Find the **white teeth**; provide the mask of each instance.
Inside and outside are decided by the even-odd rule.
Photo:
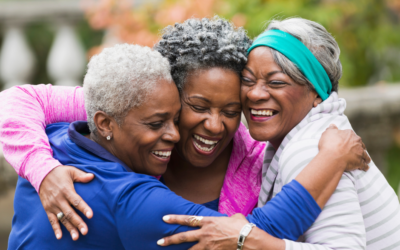
[[[171,151],[153,151],[151,152],[157,156],[164,158],[168,158],[171,154]]]
[[[196,139],[204,143],[205,144],[209,145],[213,145],[218,143],[218,141],[213,141],[205,139],[195,134],[194,136],[195,138]]]
[[[197,148],[198,148],[203,151],[208,152],[209,152],[216,146],[214,145],[213,145],[209,148],[203,147],[199,145],[195,140],[194,142],[195,144]]]
[[[251,109],[251,114],[261,116],[271,116],[273,115],[273,111],[271,110],[257,110]]]

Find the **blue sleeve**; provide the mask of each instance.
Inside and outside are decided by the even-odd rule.
[[[204,206],[192,203],[175,194],[163,185],[153,182],[134,186],[130,186],[126,188],[121,196],[119,197],[115,216],[117,223],[117,227],[120,237],[125,249],[158,249],[162,250],[175,249],[189,249],[195,243],[187,243],[165,247],[158,246],[156,242],[163,237],[175,234],[180,232],[193,230],[197,228],[165,223],[162,219],[163,215],[172,214],[194,215],[211,216],[226,216],[217,212],[204,207]]]
[[[290,183],[285,185],[280,192],[263,207],[254,209],[252,215],[247,216],[247,219],[261,229],[273,236],[282,239],[297,240],[315,221],[321,212],[320,208],[308,191],[298,182],[293,179]]]

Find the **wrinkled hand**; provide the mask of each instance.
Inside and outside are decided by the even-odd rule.
[[[63,212],[65,216],[61,221],[70,233],[73,240],[77,240],[79,237],[79,231],[84,235],[88,233],[88,228],[86,224],[73,208],[75,208],[85,214],[88,219],[92,218],[93,212],[91,209],[76,192],[74,188],[73,182],[81,182],[85,183],[89,182],[94,178],[93,174],[84,172],[74,167],[68,166],[58,166],[49,173],[42,182],[40,187],[39,194],[42,203],[57,239],[62,239],[62,233],[59,222],[56,215],[60,212]]]
[[[229,250],[237,248],[237,243],[240,231],[244,225],[248,223],[247,219],[241,214],[236,214],[230,217],[204,217],[199,224],[200,228],[201,229],[179,233],[162,239],[156,243],[162,246],[165,246],[187,242],[193,242],[198,241],[197,244],[190,248],[190,250],[221,250],[225,249]],[[183,225],[187,226],[191,226],[190,216],[186,215],[170,215],[162,217],[166,223]]]
[[[368,164],[371,162],[371,159],[367,153],[366,148],[361,138],[354,131],[349,129],[343,130],[339,130],[335,125],[331,124],[322,135],[322,136],[319,142],[319,150],[324,152],[324,150],[337,157],[342,159],[345,167],[345,171],[352,171],[357,169],[367,171],[369,168]]]

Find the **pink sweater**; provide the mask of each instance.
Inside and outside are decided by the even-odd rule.
[[[63,87],[48,85],[25,85],[11,88],[0,93],[0,140],[5,158],[14,168],[21,177],[25,178],[39,191],[40,184],[48,173],[53,169],[62,164],[52,157],[52,151],[45,132],[46,125],[59,122],[70,122],[87,119],[84,104],[83,88],[79,87]],[[219,211],[230,215],[237,213],[248,215],[257,204],[261,183],[261,175],[265,144],[252,139],[244,125],[240,124],[239,128],[234,137],[233,150],[220,196]]]

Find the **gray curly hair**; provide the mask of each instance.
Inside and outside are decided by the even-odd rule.
[[[312,21],[300,18],[290,18],[283,20],[271,20],[266,30],[277,29],[289,33],[301,41],[314,55],[326,71],[332,83],[332,91],[338,91],[339,80],[342,75],[342,66],[339,57],[340,53],[340,49],[337,43],[331,34],[321,25]],[[271,51],[275,62],[282,68],[283,72],[293,79],[297,83],[306,85],[311,89],[315,88],[310,82],[292,62],[279,52],[271,48]]]
[[[240,74],[247,61],[246,53],[252,42],[247,35],[243,28],[235,28],[233,24],[217,16],[210,19],[206,18],[200,19],[192,18],[187,20],[182,23],[177,23],[173,26],[168,26],[162,30],[162,39],[153,48],[160,52],[170,63],[172,76],[179,90],[182,90],[185,80],[189,73],[199,69],[207,69],[215,67],[219,67],[232,70]]]
[[[170,72],[170,66],[168,60],[155,51],[150,48],[137,45],[121,44],[112,47],[104,49],[101,53],[92,57],[89,63],[83,86],[84,90],[85,107],[90,131],[95,133],[96,129],[93,118],[96,111],[102,111],[115,119],[120,126],[131,108],[140,106],[159,80],[162,79],[172,82],[172,78]]]

